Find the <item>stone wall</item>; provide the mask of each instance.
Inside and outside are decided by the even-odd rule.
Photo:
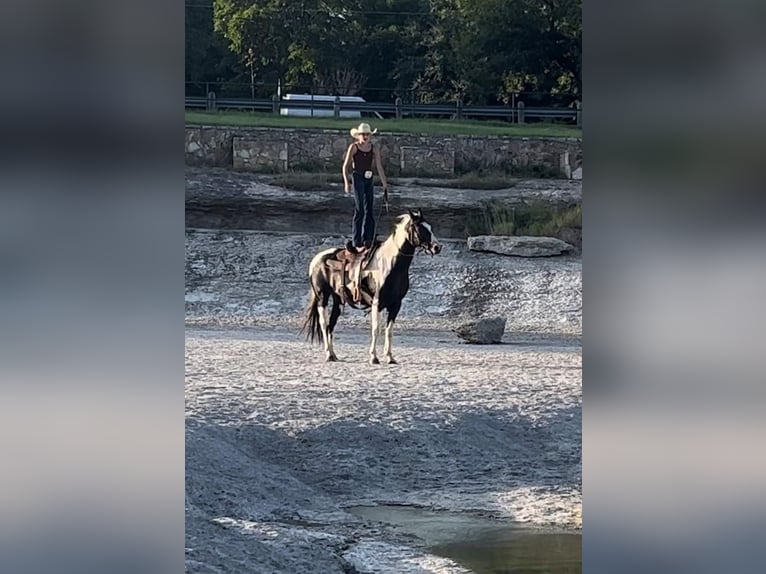
[[[374,140],[381,150],[387,174],[394,176],[441,176],[483,168],[534,167],[556,170],[568,177],[576,169],[582,166],[582,141],[577,138],[516,137],[506,136],[453,136],[404,133],[377,134]],[[340,169],[345,151],[352,140],[346,131],[338,130],[216,127],[206,126],[187,126],[185,142],[186,165],[224,167],[257,172],[276,172],[289,170],[318,171],[335,171]]]

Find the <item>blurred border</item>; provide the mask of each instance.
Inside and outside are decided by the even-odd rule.
[[[585,151],[584,256],[585,329],[584,334],[584,572],[755,572],[762,568],[759,552],[766,524],[766,462],[761,453],[766,431],[763,376],[761,372],[764,279],[763,177],[766,65],[763,3],[710,1],[590,2],[584,6],[584,147]]]
[[[184,3],[9,1],[0,6],[0,266],[0,364],[3,465],[0,481],[0,552],[8,572],[182,571],[184,555],[183,367],[184,363],[184,178],[183,173]]]

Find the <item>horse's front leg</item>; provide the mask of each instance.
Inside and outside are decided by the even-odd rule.
[[[379,331],[379,319],[380,315],[378,298],[376,296],[373,301],[370,313],[371,319],[371,343],[369,351],[370,358],[369,361],[371,365],[379,364],[379,360],[376,353],[377,340]]]
[[[396,307],[389,308],[386,327],[385,326],[384,354],[388,364],[395,364],[397,363],[392,354],[392,340],[394,323],[399,311],[400,307],[396,305]]]

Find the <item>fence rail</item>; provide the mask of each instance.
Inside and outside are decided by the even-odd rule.
[[[399,99],[394,103],[368,102],[355,102],[315,100],[280,100],[275,96],[271,99],[227,98],[217,98],[212,92],[206,97],[185,97],[185,108],[210,111],[231,110],[264,111],[280,115],[282,108],[309,110],[317,110],[331,111],[334,117],[340,117],[340,112],[347,111],[374,114],[381,118],[386,116],[398,118],[407,117],[448,117],[454,119],[481,118],[502,118],[514,122],[523,123],[527,121],[554,120],[581,126],[582,110],[579,104],[574,108],[552,107],[527,107],[520,101],[514,106],[479,106],[456,104],[418,104],[404,103]]]

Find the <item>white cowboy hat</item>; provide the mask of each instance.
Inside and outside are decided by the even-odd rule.
[[[373,131],[368,123],[360,123],[358,127],[352,128],[350,131],[351,137],[355,137],[360,134],[373,134],[377,133],[377,128]]]

